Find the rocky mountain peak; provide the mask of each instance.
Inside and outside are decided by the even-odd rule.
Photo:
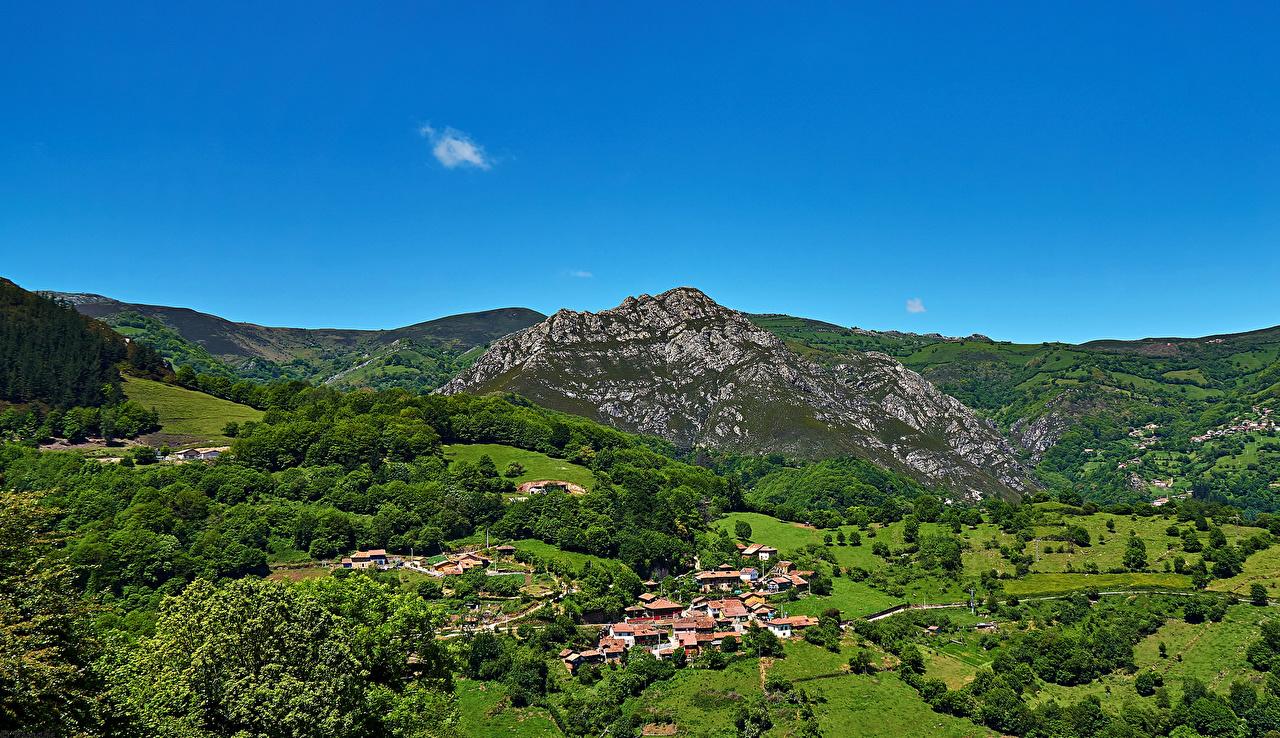
[[[628,430],[659,435],[685,447],[708,446],[755,452],[779,452],[808,457],[855,454],[906,472],[930,484],[970,497],[986,493],[1015,494],[1027,489],[1025,474],[1005,439],[972,412],[887,355],[867,353],[840,367],[823,368],[791,352],[777,336],[753,324],[746,314],[721,306],[698,289],[683,287],[657,294],[629,297],[616,308],[595,313],[563,310],[538,324],[500,340],[470,368],[439,390],[445,393],[511,391],[549,407],[596,418]]]

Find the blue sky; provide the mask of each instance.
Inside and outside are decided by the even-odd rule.
[[[849,325],[1029,340],[1075,340],[1238,331],[1280,323],[1280,7],[1273,3],[883,3],[636,3],[312,3],[94,4],[31,3],[7,7],[0,37],[0,273],[30,288],[93,291],[132,301],[184,305],[238,319],[276,325],[390,327],[457,312],[510,305],[600,310],[633,294],[689,284],[740,310],[799,314]]]

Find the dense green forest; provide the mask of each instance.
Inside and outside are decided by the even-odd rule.
[[[165,373],[165,363],[155,351],[143,345],[127,342],[105,325],[80,315],[74,309],[22,289],[9,280],[0,278],[0,400],[12,403],[34,403],[63,408],[78,406],[96,407],[119,399],[119,365],[125,363],[142,373]]]
[[[157,378],[172,377],[166,362],[155,350],[143,344],[124,339],[102,323],[79,315],[73,308],[24,290],[8,280],[0,278],[0,440],[17,440],[39,444],[57,437],[76,443],[92,435],[108,440],[133,437],[156,427],[156,412],[125,399],[121,389],[121,371]]]

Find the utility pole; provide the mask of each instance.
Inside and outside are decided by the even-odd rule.
[[[975,589],[972,584],[969,589],[970,599],[969,603],[971,611],[971,615],[976,616],[976,610]]]

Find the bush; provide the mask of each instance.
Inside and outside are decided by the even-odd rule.
[[[1142,671],[1137,676],[1134,683],[1136,692],[1142,696],[1150,696],[1154,694],[1157,688],[1163,686],[1163,680],[1161,676],[1155,672],[1151,671]]]

